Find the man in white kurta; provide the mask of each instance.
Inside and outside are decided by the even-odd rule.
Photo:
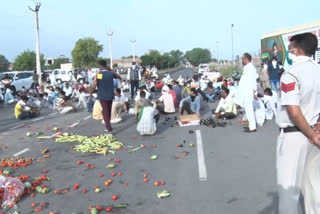
[[[240,80],[237,92],[234,99],[234,102],[244,108],[247,120],[248,120],[249,124],[249,132],[253,132],[256,131],[256,123],[254,111],[253,106],[253,101],[255,96],[257,84],[256,82],[257,76],[256,68],[254,66],[251,62],[252,58],[250,54],[246,53],[242,56],[242,62],[244,66],[243,73]]]

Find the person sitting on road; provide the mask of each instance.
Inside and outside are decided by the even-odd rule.
[[[82,88],[80,88],[79,91],[78,99],[78,103],[77,108],[79,109],[83,109],[81,108],[86,109],[87,107],[87,98],[89,95],[90,94],[86,94],[84,89]]]
[[[121,89],[116,87],[114,95],[115,93],[115,96],[112,105],[111,115],[111,119],[110,122],[113,123],[118,123],[122,120],[121,117],[121,112],[123,108],[125,112],[128,113],[128,98],[121,93]]]
[[[193,88],[191,88],[190,91],[190,95],[187,97],[181,100],[179,107],[179,114],[182,115],[183,115],[186,110],[187,114],[197,114],[200,118],[200,98],[198,95],[197,89]]]
[[[145,98],[146,94],[143,90],[140,94],[140,98],[136,104],[136,106],[138,114],[136,114],[136,117],[138,121],[137,128],[137,129],[141,135],[151,135],[155,133],[156,129],[156,125],[158,122],[160,117],[160,113],[159,112],[156,108],[156,104]]]
[[[157,104],[157,108],[159,111],[159,112],[168,114],[175,113],[175,109],[173,96],[169,93],[169,88],[166,84],[162,89],[162,94],[160,98],[158,100]]]
[[[237,111],[236,104],[233,102],[232,97],[229,96],[229,89],[222,87],[221,96],[221,97],[220,101],[215,111],[215,114],[217,118],[224,119],[233,119],[236,117],[237,113]]]
[[[207,96],[209,102],[215,102],[215,98],[217,95],[217,94],[214,89],[213,86],[212,82],[208,82],[207,87],[207,92],[206,96]]]
[[[14,96],[13,95],[13,91],[12,93],[13,89],[12,86],[9,86],[6,90],[4,100],[5,104],[9,104],[9,105],[14,103],[16,100]]]
[[[65,93],[66,98],[69,100],[71,99],[72,94],[73,90],[72,87],[69,86],[69,83],[65,83],[65,88],[64,86],[63,90]]]
[[[68,113],[72,111],[76,111],[76,109],[72,104],[67,101],[67,97],[65,96],[65,92],[63,91],[61,91],[59,96],[56,101],[56,108],[60,114],[64,114]]]
[[[21,96],[21,100],[19,100],[15,106],[15,115],[16,119],[20,120],[29,119],[36,117],[38,114],[39,116],[39,111],[38,109],[31,106],[27,104],[29,99],[26,95],[22,95],[24,96]]]
[[[167,85],[169,89],[169,92],[172,96],[174,101],[174,105],[177,109],[179,105],[179,103],[177,97],[177,95],[175,91],[173,89],[172,85],[169,84]]]
[[[265,106],[266,114],[266,120],[272,120],[274,116],[276,119],[277,114],[276,107],[276,105],[273,98],[273,93],[271,89],[270,88],[266,88],[264,91],[264,96],[265,97],[261,98]]]

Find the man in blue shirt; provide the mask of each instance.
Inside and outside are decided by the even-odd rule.
[[[97,96],[97,100],[99,100],[101,104],[102,108],[103,119],[105,123],[106,128],[105,130],[106,134],[112,134],[112,129],[110,121],[111,117],[112,104],[114,97],[114,83],[113,81],[115,78],[120,79],[122,78],[115,72],[110,69],[111,68],[107,66],[107,64],[105,60],[101,60],[97,63],[99,63],[99,67],[100,71],[96,76],[94,80],[94,84],[90,93],[91,98],[92,96],[93,91],[97,88],[98,91]]]
[[[200,118],[200,98],[198,95],[197,89],[193,88],[191,88],[190,91],[190,95],[187,97],[181,100],[179,107],[179,114],[183,115],[184,111],[187,111],[188,114],[197,114]]]

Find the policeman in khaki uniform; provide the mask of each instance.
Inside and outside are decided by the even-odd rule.
[[[310,193],[308,181],[304,182],[304,177],[307,177],[308,165],[306,165],[311,150],[320,150],[316,147],[320,145],[320,134],[315,131],[312,127],[317,124],[320,111],[320,66],[314,63],[311,58],[317,48],[318,44],[317,37],[310,33],[305,33],[293,36],[290,40],[289,51],[294,63],[292,67],[281,76],[281,88],[277,122],[280,128],[280,133],[277,144],[277,182],[279,190],[279,214],[296,214],[300,213],[299,199],[301,192],[306,196],[304,201],[305,205],[306,214],[319,214],[320,210],[316,211],[316,201],[310,199],[314,198]],[[320,171],[320,167],[316,170]]]

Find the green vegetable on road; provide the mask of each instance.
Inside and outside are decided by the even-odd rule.
[[[95,208],[92,208],[91,210],[91,214],[97,214],[98,212],[99,211]]]
[[[195,146],[193,143],[190,143],[189,146],[191,148]]]
[[[152,155],[150,159],[153,160],[159,159],[158,158],[158,156],[156,155]]]
[[[110,163],[112,164],[109,164],[105,167],[108,168],[115,168],[116,166],[117,165]]]
[[[164,190],[162,191],[157,193],[157,197],[159,198],[163,198],[168,197],[170,196],[170,192],[169,194],[168,190]]]
[[[28,137],[32,136],[32,133],[31,132],[27,132],[26,135]]]
[[[117,208],[124,208],[128,207],[128,204],[120,204],[115,206]]]

